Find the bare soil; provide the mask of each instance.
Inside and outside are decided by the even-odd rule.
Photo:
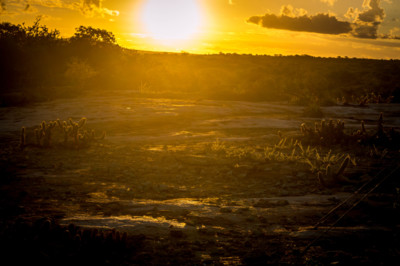
[[[152,264],[205,265],[303,264],[354,264],[389,265],[399,259],[399,183],[397,178],[389,178],[362,201],[362,195],[395,169],[398,151],[391,151],[385,159],[368,158],[366,146],[357,150],[336,146],[333,151],[350,153],[359,158],[358,164],[346,170],[348,176],[373,182],[335,212],[326,222],[314,229],[315,224],[337,205],[351,197],[364,183],[327,188],[323,187],[307,165],[285,161],[264,161],[258,156],[266,146],[272,146],[279,141],[278,130],[288,138],[298,136],[300,123],[317,121],[302,116],[302,108],[286,105],[246,102],[136,98],[132,95],[117,95],[113,97],[89,97],[65,101],[59,100],[26,107],[0,109],[1,169],[0,194],[0,235],[3,255],[21,263],[36,261],[52,264],[89,263],[120,265]],[[18,147],[21,126],[31,129],[43,120],[68,119],[76,120],[86,116],[88,128],[108,132],[105,140],[97,142],[86,148],[74,148],[55,145],[48,148],[40,148],[30,143],[22,151]],[[345,121],[347,130],[357,129],[361,120],[366,121],[367,128],[372,128],[380,112],[385,113],[385,126],[399,128],[400,106],[391,104],[365,107],[323,107],[325,117]],[[253,152],[242,157],[226,155],[226,146],[231,150],[249,149]],[[334,224],[357,200],[361,201],[338,222]]]

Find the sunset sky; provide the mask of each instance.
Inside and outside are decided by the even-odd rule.
[[[60,30],[63,37],[70,37],[79,25],[105,29],[115,34],[118,44],[124,47],[142,50],[165,51],[185,51],[193,53],[224,53],[281,54],[285,55],[300,54],[330,57],[342,56],[370,58],[400,59],[400,0],[249,0],[0,0],[0,22],[24,23],[30,25],[40,15],[43,23],[50,28]]]

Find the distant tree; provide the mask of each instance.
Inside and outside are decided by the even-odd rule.
[[[114,34],[111,32],[101,29],[90,27],[81,26],[77,28],[75,33],[74,36],[70,37],[71,41],[85,41],[90,43],[91,44],[109,44],[113,45],[116,44],[116,40]]]
[[[65,73],[65,77],[66,77],[70,80],[72,85],[77,86],[80,88],[84,87],[86,83],[86,81],[96,75],[96,71],[86,62],[78,58],[72,58],[72,59],[67,65],[67,69]]]

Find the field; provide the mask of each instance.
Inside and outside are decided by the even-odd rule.
[[[2,257],[10,257],[17,262],[44,262],[60,264],[81,263],[120,265],[142,264],[207,265],[278,264],[388,264],[399,259],[399,183],[396,178],[399,148],[375,144],[317,145],[307,140],[299,130],[302,122],[312,127],[321,120],[304,116],[303,107],[259,102],[141,98],[126,92],[120,92],[110,96],[88,96],[66,100],[57,100],[20,107],[5,107],[0,110],[1,165],[0,198],[0,233]],[[400,104],[371,104],[366,107],[352,106],[321,107],[324,119],[343,120],[347,134],[360,130],[362,120],[369,135],[376,131],[379,115],[383,112],[385,130],[399,128]],[[54,133],[52,141],[42,146],[35,142],[34,131],[44,121],[79,121],[83,116],[87,119],[84,128],[95,130],[95,137],[105,130],[107,136],[85,145],[58,143]],[[349,182],[325,185],[318,179],[328,164],[337,171],[346,159],[351,159],[343,174]],[[20,135],[22,126],[26,128],[22,148]]]

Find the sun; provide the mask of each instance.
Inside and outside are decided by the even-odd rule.
[[[201,12],[197,0],[146,0],[142,10],[142,22],[148,34],[154,39],[166,41],[185,40],[193,38],[198,32],[201,22]]]

